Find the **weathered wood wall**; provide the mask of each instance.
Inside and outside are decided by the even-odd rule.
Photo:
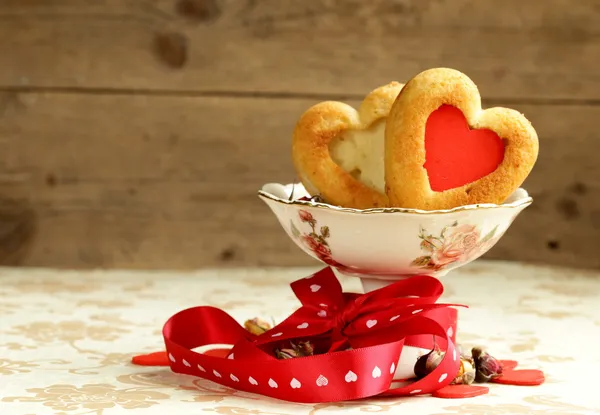
[[[297,118],[305,108],[324,99],[341,99],[355,105],[372,88],[392,80],[403,81],[428,67],[445,66],[465,71],[479,85],[487,105],[507,105],[524,112],[536,126],[541,140],[540,161],[525,185],[536,200],[488,257],[600,268],[600,130],[600,2],[591,0],[250,0],[2,0],[0,7],[0,264],[63,267],[192,268],[220,265],[298,265],[312,262],[289,241],[267,207],[256,196],[256,190],[267,181],[289,182],[295,178],[290,160],[290,133]]]

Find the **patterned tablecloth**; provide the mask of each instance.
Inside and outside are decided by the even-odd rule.
[[[497,357],[518,359],[523,367],[544,368],[548,381],[539,387],[492,386],[489,395],[465,400],[448,400],[425,397],[374,399],[352,402],[312,405],[290,404],[232,390],[201,379],[173,374],[166,368],[137,367],[129,363],[132,355],[162,349],[161,326],[172,314],[186,307],[209,304],[225,309],[240,321],[257,315],[279,321],[299,305],[288,286],[291,281],[309,274],[315,269],[255,270],[209,270],[193,273],[103,271],[88,272],[0,269],[0,415],[33,414],[90,415],[128,414],[132,415],[203,414],[278,414],[393,413],[441,415],[551,415],[600,414],[600,396],[597,379],[600,372],[600,273],[545,268],[493,262],[478,261],[445,277],[446,300],[468,304],[471,308],[461,311],[458,339],[462,346],[483,345]],[[360,290],[357,279],[342,280],[345,289]]]

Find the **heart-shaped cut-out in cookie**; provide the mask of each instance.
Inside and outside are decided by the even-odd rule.
[[[530,122],[521,114],[515,110],[497,107],[483,110],[481,106],[481,98],[477,87],[470,78],[455,69],[435,68],[420,73],[405,85],[391,109],[387,120],[385,134],[385,172],[386,192],[391,207],[415,208],[427,210],[452,208],[471,204],[492,203],[499,204],[505,201],[523,182],[530,172],[537,159],[539,148],[538,137]]]
[[[436,192],[440,192],[459,187],[473,182],[495,171],[503,160],[505,149],[502,139],[494,132],[488,129],[470,129],[462,112],[456,108],[448,105],[443,105],[430,115],[426,123],[425,140],[426,159],[424,166],[427,172],[431,189]]]
[[[310,194],[319,195],[329,204],[361,209],[388,206],[388,199],[385,193],[384,172],[384,150],[385,120],[394,101],[404,86],[396,81],[386,85],[378,88],[369,93],[362,103],[358,111],[349,105],[335,101],[322,102],[311,107],[301,116],[294,131],[292,146],[292,158],[295,169],[302,183]]]

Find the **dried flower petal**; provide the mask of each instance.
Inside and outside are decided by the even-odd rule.
[[[296,343],[289,341],[290,347],[278,349],[274,350],[275,356],[279,359],[286,359],[300,357],[310,356],[314,354],[314,349],[310,341],[300,341]]]
[[[456,377],[452,383],[455,384],[461,384],[470,385],[475,379],[476,375],[476,371],[472,363],[472,360],[468,358],[464,360],[461,356],[460,363],[460,368],[458,373]]]
[[[474,347],[472,350],[472,354],[476,370],[476,374],[475,381],[482,383],[488,382],[492,379],[502,374],[502,368],[498,360],[480,348]]]
[[[271,329],[271,325],[267,322],[259,318],[255,318],[253,319],[247,320],[244,324],[245,329],[251,333],[257,335],[259,335]]]
[[[428,353],[420,357],[417,361],[414,367],[414,372],[418,379],[422,378],[426,376],[434,370],[441,362],[444,356],[445,352],[440,352],[437,347]]]
[[[295,346],[292,342],[292,346],[297,353],[301,356],[312,356],[314,353],[314,348],[310,342],[311,341],[301,341],[296,345]]]
[[[286,359],[298,357],[298,356],[297,352],[293,349],[275,349],[275,354],[278,359]]]

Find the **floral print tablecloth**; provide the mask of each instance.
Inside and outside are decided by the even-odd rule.
[[[170,373],[167,368],[140,367],[129,364],[132,355],[162,349],[161,326],[172,314],[186,307],[208,304],[224,308],[240,321],[256,316],[281,320],[298,305],[288,285],[291,281],[309,274],[316,269],[208,270],[192,273],[104,271],[87,272],[9,269],[0,269],[0,415],[98,415],[121,414],[139,415],[188,414],[281,414],[392,413],[442,415],[551,415],[600,414],[600,394],[597,390],[600,358],[597,348],[600,337],[600,273],[546,268],[496,262],[478,261],[452,273],[442,281],[446,284],[445,300],[468,304],[471,308],[460,311],[458,342],[464,346],[483,345],[498,357],[520,360],[522,367],[543,368],[548,381],[540,387],[521,387],[492,385],[489,395],[471,399],[447,400],[424,397],[396,399],[371,399],[363,401],[312,405],[290,404],[235,391],[204,380]],[[349,290],[360,290],[359,281],[345,278],[342,285]]]

